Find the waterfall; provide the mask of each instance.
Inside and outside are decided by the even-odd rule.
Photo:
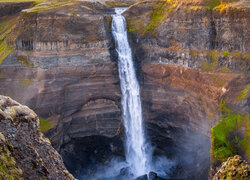
[[[118,8],[114,11],[117,13],[113,15],[112,26],[112,30],[113,36],[115,40],[116,46],[116,50],[118,54],[118,64],[120,83],[122,95],[122,104],[123,112],[122,116],[124,124],[125,130],[126,139],[125,144],[126,161],[135,176],[139,176],[148,173],[150,169],[150,163],[151,159],[150,146],[146,142],[142,115],[142,111],[140,95],[140,88],[137,80],[134,66],[133,62],[131,49],[128,42],[126,22],[125,18],[120,14],[126,10],[122,8]]]

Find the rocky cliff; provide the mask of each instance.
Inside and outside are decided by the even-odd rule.
[[[249,73],[249,22],[250,17],[249,2],[245,1],[236,2],[228,1],[198,1],[139,1],[130,6],[124,14],[127,20],[129,36],[141,89],[144,117],[149,137],[155,147],[155,154],[166,156],[177,161],[177,166],[172,171],[174,177],[187,177],[199,179],[203,179],[208,176],[211,144],[211,166],[213,170],[229,157],[239,153],[246,161],[250,156],[247,150],[249,143],[248,124],[250,108],[249,91],[250,78]],[[104,3],[84,1],[70,1],[55,2],[44,3],[10,16],[5,16],[0,20],[1,26],[0,30],[3,35],[0,47],[0,94],[8,95],[27,105],[36,111],[40,117],[41,128],[52,141],[53,146],[62,154],[66,165],[74,175],[79,174],[84,165],[93,162],[103,163],[110,160],[110,154],[122,155],[122,131],[119,79],[116,64],[116,55],[111,33],[111,15],[113,11],[110,7],[119,6],[124,4],[114,2]],[[210,129],[228,119],[232,120],[233,127],[220,136],[216,132],[220,131],[220,125],[212,131],[212,136]],[[87,171],[93,171],[94,167],[89,167]],[[102,141],[104,146],[99,145]]]
[[[130,39],[138,69],[138,76],[141,80],[142,96],[144,103],[144,113],[149,123],[149,133],[156,135],[155,142],[160,137],[169,137],[171,143],[186,156],[195,157],[191,149],[196,151],[197,162],[207,162],[204,157],[209,156],[209,152],[199,147],[210,148],[204,144],[210,141],[202,138],[202,134],[209,137],[211,127],[218,123],[212,130],[211,164],[212,170],[229,157],[239,153],[249,162],[249,135],[248,131],[249,113],[249,84],[250,80],[249,71],[249,22],[249,3],[245,1],[225,1],[219,2],[213,1],[141,1],[129,7],[125,14],[127,20]],[[156,127],[166,127],[160,133]],[[193,148],[189,149],[188,144],[192,144]],[[183,124],[186,128],[180,128]],[[191,132],[187,132],[190,127]],[[195,134],[196,129],[199,133]]]
[[[72,175],[68,172],[64,166],[62,159],[55,149],[51,145],[49,139],[45,138],[39,129],[39,120],[37,115],[31,110],[26,106],[24,106],[13,100],[8,97],[0,96],[0,145],[1,143],[0,152],[0,178],[3,179],[63,179],[67,180],[74,179]]]
[[[213,180],[228,179],[236,180],[239,179],[249,179],[250,175],[250,167],[248,163],[247,165],[247,162],[243,160],[242,159],[239,155],[230,158],[225,162],[224,162],[218,171],[213,178]]]

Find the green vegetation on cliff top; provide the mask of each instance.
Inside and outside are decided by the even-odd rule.
[[[56,0],[58,1],[50,1],[52,2],[48,1],[46,2],[33,7],[33,8],[28,9],[26,12],[31,13],[41,12],[49,10],[60,7],[65,5],[72,4],[79,2],[80,1],[72,0],[60,0],[62,1]]]
[[[222,100],[220,103],[221,120],[211,129],[211,136],[212,140],[211,155],[212,160],[215,161],[223,162],[227,160],[228,158],[238,154],[240,154],[240,152],[245,152],[246,156],[250,157],[250,115],[248,114],[238,114],[234,113],[234,111],[228,107],[226,103]]]
[[[204,0],[196,1],[174,0],[155,0],[150,2],[152,2],[152,10],[149,17],[149,22],[144,16],[138,17],[134,17],[127,19],[128,29],[130,32],[135,31],[137,31],[143,35],[149,32],[153,33],[154,31],[164,20],[166,18],[172,13],[178,10],[182,6],[188,10],[195,10],[199,9],[212,10],[217,10],[221,12],[231,7],[234,7],[237,2],[232,2],[229,0]],[[135,7],[146,1],[141,0],[143,1],[139,1],[130,7]]]

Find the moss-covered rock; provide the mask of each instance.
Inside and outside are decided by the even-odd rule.
[[[222,164],[222,165],[216,174],[214,175],[213,180],[220,180],[224,179],[229,180],[227,179],[234,180],[249,180],[250,178],[250,165],[245,161],[238,155],[236,155],[236,156],[228,158],[228,160]]]
[[[0,179],[14,180],[18,179],[19,180],[23,180],[22,171],[21,169],[17,168],[16,163],[16,162],[10,151],[11,147],[6,141],[6,140],[3,134],[1,132],[0,135]]]
[[[211,130],[211,136],[212,140],[211,145],[211,158],[212,166],[216,167],[223,162],[225,162],[228,158],[238,154],[242,155],[248,159],[250,159],[250,142],[249,140],[250,136],[249,132],[250,132],[250,114],[239,114],[235,113],[232,109],[228,107],[225,101],[221,101],[220,106],[221,119]]]

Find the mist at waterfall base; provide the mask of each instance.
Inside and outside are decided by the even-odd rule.
[[[115,157],[117,158],[113,158],[108,165],[104,166],[97,170],[97,171],[91,179],[96,180],[131,180],[137,178],[141,176],[135,176],[128,174],[124,174],[123,170],[125,170],[125,171],[130,168],[129,164],[120,157]],[[174,162],[176,161],[168,160],[166,157],[162,156],[156,156],[155,158],[154,156],[152,163],[151,162],[152,169],[149,171],[156,172],[158,176],[158,177],[165,178],[167,179],[172,167],[174,167],[176,163]]]
[[[153,148],[148,140],[146,140],[146,136],[144,128],[140,95],[140,89],[139,84],[137,80],[133,61],[131,49],[128,42],[126,22],[125,18],[121,15],[126,9],[122,8],[115,9],[116,14],[112,17],[112,32],[115,42],[116,46],[116,50],[118,54],[118,66],[120,82],[122,97],[121,101],[123,113],[122,114],[123,122],[125,129],[125,161],[121,158],[116,158],[112,159],[110,163],[97,172],[94,179],[104,180],[105,179],[134,179],[138,177],[142,176],[151,172],[157,173],[158,176],[167,177],[168,171],[173,164],[173,162],[167,160],[166,157],[153,157]]]

